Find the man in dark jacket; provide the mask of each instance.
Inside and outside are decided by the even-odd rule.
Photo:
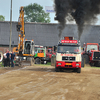
[[[14,63],[15,55],[13,51],[11,54],[11,67],[14,67]]]
[[[6,54],[7,58],[7,66],[11,67],[10,66],[10,54],[8,49]]]

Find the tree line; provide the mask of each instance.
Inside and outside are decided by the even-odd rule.
[[[45,13],[45,11],[44,11],[42,6],[36,3],[32,4],[33,3],[29,4],[29,5],[24,7],[24,18],[25,22],[36,22],[49,23],[50,21],[49,13]],[[2,15],[0,15],[0,21],[5,21],[5,17]]]

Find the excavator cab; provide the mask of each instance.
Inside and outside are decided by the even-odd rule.
[[[25,40],[24,45],[24,54],[30,54],[34,55],[34,41],[30,40]]]

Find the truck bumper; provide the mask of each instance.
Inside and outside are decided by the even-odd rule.
[[[81,62],[70,62],[60,61],[56,61],[56,67],[61,68],[81,68]]]

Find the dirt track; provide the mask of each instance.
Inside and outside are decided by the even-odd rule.
[[[15,67],[17,68],[4,68],[0,69],[0,100],[100,100],[100,69],[94,69],[86,68],[82,68],[82,72],[80,74],[78,73],[69,71],[65,72],[56,72],[54,71],[54,67],[50,66],[27,66],[22,68]]]

